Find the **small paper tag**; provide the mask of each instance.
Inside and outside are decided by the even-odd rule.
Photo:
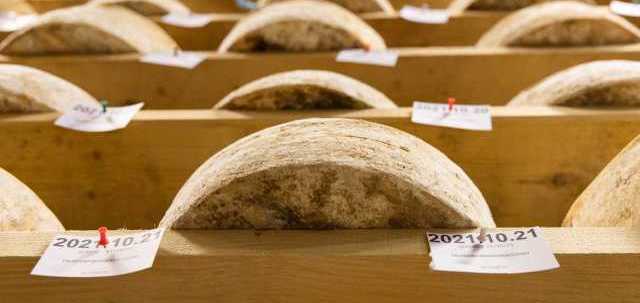
[[[345,62],[367,64],[386,66],[392,67],[396,65],[398,58],[398,53],[386,50],[382,51],[368,51],[360,49],[350,49],[348,50],[343,50],[339,52],[336,58],[337,62]]]
[[[87,108],[82,106],[75,106],[72,111],[65,113],[56,120],[54,124],[57,126],[78,131],[89,132],[106,132],[125,128],[131,120],[140,110],[144,105],[144,103],[138,103],[133,105],[118,107],[107,107],[103,114],[102,109]]]
[[[448,11],[443,9],[430,9],[426,7],[417,7],[405,5],[399,12],[400,17],[405,20],[418,23],[433,24],[444,24],[448,23],[449,17]]]
[[[610,2],[609,7],[612,12],[616,14],[621,15],[635,17],[640,17],[640,4],[630,3],[619,1],[615,1],[615,0]]]
[[[140,57],[140,61],[144,63],[168,66],[178,67],[188,69],[193,69],[206,59],[207,55],[203,53],[191,52],[186,52],[180,51],[176,53],[165,53],[163,52],[147,53]]]
[[[21,29],[33,23],[38,19],[37,15],[29,14],[24,15],[13,12],[0,12],[0,31],[7,32],[16,31]]]
[[[168,14],[161,17],[161,21],[164,23],[180,27],[191,28],[196,28],[203,27],[213,21],[214,17],[212,14],[178,13],[173,12]]]
[[[104,247],[98,245],[99,236],[92,237],[69,235],[57,235],[47,248],[32,271],[31,275],[57,277],[102,277],[122,275],[151,268],[161,241],[164,232],[163,228],[138,233],[119,236],[108,237],[109,243]]]
[[[481,236],[480,231],[458,233],[454,232],[449,233],[427,232],[427,236],[430,248],[432,261],[430,266],[431,270],[495,274],[512,274],[550,270],[560,267],[549,245],[542,237],[542,230],[537,227],[505,231],[489,232]]]
[[[488,131],[492,130],[492,121],[489,106],[485,105],[455,105],[449,110],[449,104],[417,102],[413,102],[412,122],[420,124],[439,126],[472,130]]]

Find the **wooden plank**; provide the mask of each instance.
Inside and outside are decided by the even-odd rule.
[[[460,16],[452,16],[447,24],[422,24],[405,21],[396,15],[376,14],[367,14],[364,20],[376,30],[383,38],[389,47],[447,46],[467,46],[474,45],[484,33],[492,27],[505,14],[483,13],[468,13]],[[185,28],[159,23],[178,43],[185,50],[216,50],[221,42],[239,19],[242,18],[243,14],[222,14],[215,16],[215,20],[204,27],[198,28]]]
[[[331,112],[244,113],[224,111],[142,111],[127,129],[111,133],[97,134],[77,133],[53,126],[54,114],[22,116],[4,116],[0,118],[0,166],[11,172],[28,185],[43,199],[68,229],[93,229],[102,224],[112,228],[149,228],[157,224],[180,187],[197,167],[216,152],[236,140],[261,129],[295,119],[314,117],[337,117],[360,118],[389,125],[413,134],[438,148],[465,170],[483,193],[491,208],[498,226],[558,226],[574,200],[595,176],[640,130],[639,110],[583,110],[552,108],[516,108],[498,107],[492,109],[494,130],[490,132],[474,132],[417,125],[410,122],[410,109]]]
[[[247,12],[243,9],[241,9],[236,5],[234,0],[180,0],[194,12],[203,13],[234,13]],[[28,0],[29,3],[40,13],[55,9],[84,4],[88,0]],[[442,8],[447,6],[450,2],[450,0],[391,0],[392,5],[397,8],[401,8],[404,4],[419,6],[427,4],[431,7],[437,7]]]
[[[544,235],[554,251],[561,267],[552,271],[514,275],[488,275],[436,272],[428,269],[429,260],[422,230],[325,231],[287,231],[255,233],[250,231],[191,231],[169,232],[165,235],[153,269],[121,277],[93,279],[64,279],[29,276],[30,271],[53,235],[44,233],[0,233],[0,267],[0,291],[3,295],[3,302],[41,302],[44,297],[49,302],[140,302],[141,298],[155,302],[211,302],[212,298],[217,302],[418,302],[426,299],[442,302],[476,302],[480,301],[527,302],[634,302],[640,295],[640,288],[634,286],[640,282],[640,233],[636,230],[612,229],[573,229],[545,228]]]
[[[376,14],[369,14],[363,15],[364,20],[380,33],[389,47],[452,46],[473,46],[484,33],[488,30],[506,14],[501,12],[468,12],[462,15],[452,16],[447,24],[422,24],[405,21],[396,15]],[[178,43],[184,50],[216,50],[221,42],[237,21],[242,18],[243,14],[226,14],[214,14],[214,20],[206,26],[199,28],[187,28],[170,25],[159,22],[159,18],[154,18]],[[627,18],[637,25],[640,24],[640,18]],[[0,40],[7,36],[9,32],[0,32]]]
[[[234,13],[245,12],[245,10],[238,8],[233,0],[180,0],[193,11],[203,13],[213,12],[220,13]],[[84,4],[88,0],[28,0],[38,12],[45,12],[54,9],[76,5]],[[433,8],[445,8],[450,4],[451,0],[390,0],[393,6],[398,9],[405,5],[410,5],[419,6],[426,4]],[[608,5],[609,0],[599,0],[595,1],[600,5]]]
[[[447,24],[423,24],[405,21],[396,14],[362,14],[363,19],[379,32],[389,47],[452,46],[473,46],[481,36],[499,20],[505,16],[507,12],[480,12],[476,11],[452,16]],[[223,13],[214,15],[214,20],[205,27],[197,28],[186,28],[169,25],[159,22],[159,18],[154,18],[178,43],[184,50],[216,50],[221,42],[234,25],[245,15],[241,13]],[[627,17],[635,25],[640,25],[640,18]],[[0,39],[4,38],[8,33],[0,33]],[[602,7],[603,11],[608,8]]]
[[[48,71],[74,83],[98,98],[108,100],[114,105],[123,104],[138,100],[145,101],[148,109],[174,109],[209,108],[242,84],[273,73],[298,69],[313,69],[330,70],[348,75],[371,85],[386,94],[400,106],[410,106],[414,100],[443,101],[452,96],[465,103],[503,105],[522,90],[553,73],[578,64],[595,60],[616,59],[640,60],[640,47],[617,47],[562,49],[537,49],[493,50],[469,48],[431,48],[401,49],[398,64],[395,68],[335,62],[335,53],[293,54],[234,55],[210,54],[208,59],[193,70],[189,70],[139,63],[137,55],[101,56],[87,56],[12,58],[0,57],[0,62],[28,65]]]
[[[392,15],[384,14],[367,14],[362,16],[364,20],[382,36],[388,47],[414,47],[437,46],[474,46],[482,35],[491,28],[501,19],[508,14],[504,12],[467,12],[463,14],[451,16],[447,24],[424,24],[405,21],[396,14]],[[203,28],[185,28],[159,23],[178,43],[183,49],[192,50],[216,50],[223,39],[236,23],[242,18],[244,14],[222,14],[216,16],[215,20]],[[624,17],[637,26],[640,25],[640,18],[634,17]],[[603,11],[609,9],[602,6]]]

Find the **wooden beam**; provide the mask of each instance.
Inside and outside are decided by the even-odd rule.
[[[488,30],[499,20],[505,16],[506,12],[467,12],[461,15],[452,16],[447,24],[423,24],[405,21],[396,14],[391,15],[379,13],[361,15],[371,26],[382,35],[388,47],[413,47],[436,46],[473,46],[484,33]],[[225,13],[215,15],[212,22],[202,28],[189,28],[179,27],[162,23],[157,16],[153,18],[178,42],[182,49],[189,50],[216,50],[223,39],[231,29],[244,15],[240,13],[233,14]],[[626,18],[636,25],[640,24],[640,18]],[[0,34],[0,39],[9,34],[5,32]]]
[[[414,47],[437,46],[474,46],[482,35],[509,13],[503,12],[486,12],[470,11],[460,15],[452,15],[447,24],[424,24],[405,21],[396,14],[391,15],[385,14],[367,14],[362,16],[364,20],[382,36],[388,47]],[[216,50],[221,42],[236,23],[242,18],[245,14],[222,14],[216,16],[215,20],[203,28],[185,28],[159,23],[178,43],[183,49],[192,50]],[[637,26],[640,25],[640,18],[634,17],[624,17]],[[607,7],[600,8],[608,11]]]
[[[217,151],[243,137],[261,129],[296,119],[315,117],[335,117],[358,118],[389,125],[415,135],[439,149],[464,169],[481,190],[490,206],[498,226],[558,226],[574,200],[603,167],[633,138],[640,132],[639,110],[586,110],[551,108],[492,108],[494,131],[476,132],[418,125],[410,123],[410,109],[324,112],[248,113],[221,111],[142,111],[125,130],[110,133],[90,134],[69,131],[53,126],[54,114],[19,116],[0,116],[0,166],[14,174],[38,193],[68,229],[92,229],[103,224],[111,228],[149,228],[157,224],[179,189],[194,170]]]
[[[189,7],[192,11],[202,13],[237,13],[246,12],[245,10],[241,9],[235,4],[234,0],[181,0],[185,5]],[[45,12],[54,9],[83,4],[87,2],[87,0],[28,0],[38,12]],[[410,5],[419,6],[426,4],[433,8],[445,8],[450,4],[451,0],[389,0],[396,9],[400,9],[405,5]],[[608,5],[609,0],[595,0],[600,5]]]
[[[640,296],[640,288],[632,286],[640,284],[640,231],[603,228],[594,229],[544,228],[544,237],[550,244],[560,264],[560,269],[544,272],[513,275],[490,275],[436,272],[428,269],[429,260],[422,230],[301,231],[276,231],[255,233],[251,231],[172,231],[165,235],[153,269],[120,277],[92,279],[66,279],[29,276],[30,271],[53,236],[47,233],[0,233],[0,291],[4,302],[41,302],[45,297],[48,302],[138,302],[147,300],[157,302],[256,302],[418,302],[427,299],[440,302],[476,302],[480,301],[527,302],[631,302]]]
[[[410,106],[414,100],[441,102],[454,95],[461,103],[503,105],[522,90],[536,83],[550,74],[578,64],[595,60],[619,59],[640,60],[640,47],[628,47],[616,47],[561,49],[533,49],[493,50],[470,48],[433,48],[399,49],[400,58],[395,68],[335,62],[336,53],[247,55],[233,54],[222,55],[210,53],[208,59],[193,70],[189,70],[139,63],[137,55],[100,56],[22,57],[0,57],[0,62],[28,65],[48,71],[72,82],[86,90],[97,98],[109,100],[114,105],[125,104],[131,101],[145,101],[148,109],[173,109],[210,108],[227,94],[241,85],[269,74],[298,69],[313,69],[330,70],[348,75],[371,85],[386,94],[400,106]]]

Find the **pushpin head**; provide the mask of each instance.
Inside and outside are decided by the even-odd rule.
[[[452,97],[449,97],[448,100],[448,110],[451,111],[452,111],[453,107],[454,103],[455,105],[456,99]]]
[[[105,247],[109,242],[106,234],[108,230],[106,227],[103,226],[98,229],[100,235],[100,239],[98,244]]]

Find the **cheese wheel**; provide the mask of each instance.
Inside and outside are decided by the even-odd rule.
[[[640,195],[640,158],[640,137],[637,137],[627,146],[609,163],[583,192],[573,204],[563,222],[563,226],[568,227],[640,227],[640,204],[637,199]]]
[[[640,41],[640,31],[625,19],[599,7],[573,1],[554,1],[528,7],[517,11],[502,19],[483,35],[477,43],[478,47],[519,47],[570,46],[592,46],[626,44],[636,43]]]
[[[0,64],[0,113],[15,112],[39,112],[52,111],[65,112],[71,110],[73,106],[77,104],[84,105],[94,108],[101,106],[99,102],[83,90],[72,84],[58,77],[43,71],[33,68],[24,66],[7,64]]]
[[[343,119],[305,119],[278,125],[258,132],[237,141],[216,154],[200,166],[181,189],[161,222],[161,226],[183,229],[222,229],[235,228],[246,229],[415,228],[438,227],[446,228],[495,227],[489,208],[480,192],[463,170],[436,149],[418,138],[393,128],[361,120]]]
[[[165,15],[171,13],[189,14],[191,10],[178,0],[94,0],[89,3],[91,5],[107,5],[105,6],[115,5],[127,8],[135,12],[144,16],[156,16]]]
[[[355,109],[378,108],[396,108],[395,104],[384,95],[372,87],[354,79],[337,73],[315,70],[300,70],[275,74],[256,80],[244,85],[226,96],[213,108],[218,109],[244,110],[323,109]]]
[[[34,14],[36,13],[32,6],[28,2],[24,0],[0,0],[0,12],[14,12],[20,14]]]
[[[512,11],[533,5],[553,1],[561,1],[559,0],[454,0],[448,7],[449,14],[459,14],[467,10],[476,11]],[[576,1],[588,4],[596,4],[594,0],[573,0]]]
[[[51,11],[40,16],[36,22],[22,30],[13,33],[0,43],[0,53],[12,55],[79,54],[108,54],[137,52],[172,51],[177,48],[177,45],[168,34],[155,23],[127,9],[119,7],[107,7],[91,5],[86,5]]]
[[[533,87],[522,92],[511,100],[508,105],[513,106],[555,105],[560,106],[640,106],[640,62],[621,60],[610,60],[606,61],[598,61],[582,64],[554,74],[544,79]]]
[[[343,7],[355,13],[366,13],[381,12],[390,13],[394,12],[393,7],[388,0],[327,0],[330,2],[334,3]],[[258,7],[264,7],[271,4],[291,0],[258,0]],[[326,1],[324,0],[314,0],[317,1]]]
[[[35,193],[8,172],[0,168],[0,232],[13,231],[63,231],[64,229],[62,225],[55,216],[46,206]]]
[[[307,0],[294,0],[270,5],[249,15],[237,23],[221,43],[218,51],[222,53],[232,51],[240,52],[261,51],[331,51],[349,48],[363,48],[373,50],[381,50],[386,48],[384,41],[377,32],[357,16],[345,9],[335,4],[326,2]]]

